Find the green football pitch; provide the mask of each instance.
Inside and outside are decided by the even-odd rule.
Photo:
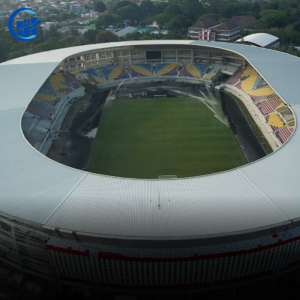
[[[118,99],[108,102],[105,107],[100,121],[89,164],[89,171],[102,174],[124,177],[157,179],[161,175],[175,175],[179,177],[187,177],[208,174],[227,170],[245,164],[245,159],[230,129],[218,120],[210,110],[199,100],[192,98],[178,98],[125,99]]]

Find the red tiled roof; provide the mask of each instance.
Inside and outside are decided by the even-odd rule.
[[[238,28],[239,26],[236,22],[230,21],[225,21],[227,22],[222,22],[221,24],[214,28],[214,29],[221,30],[231,30],[235,28]]]

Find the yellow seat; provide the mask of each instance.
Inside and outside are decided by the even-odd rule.
[[[116,78],[122,73],[123,69],[123,68],[124,67],[120,66],[118,67],[117,67],[114,69],[113,70],[110,74],[108,80],[108,81],[112,81]]]
[[[284,127],[284,124],[283,123],[276,113],[272,113],[272,115],[271,113],[268,120],[268,124],[275,127],[280,128]]]
[[[276,110],[280,109],[280,108],[285,106],[286,105],[282,102],[281,104],[276,107]]]
[[[178,64],[174,63],[173,63],[171,64],[170,64],[166,66],[155,74],[159,76],[160,76],[165,74],[169,72],[175,68],[177,68]]]
[[[257,79],[257,72],[252,68],[247,68],[244,72],[242,76],[248,75],[250,76],[241,82],[241,87],[243,91],[247,93],[248,92],[253,89],[253,87]]]
[[[39,93],[35,95],[34,99],[37,100],[42,101],[49,102],[55,99],[56,98],[52,95],[41,93]]]
[[[52,75],[50,78],[50,82],[52,86],[56,93],[62,95],[60,96],[64,96],[66,94],[66,90],[67,86],[62,83],[64,80],[64,79],[63,75],[59,74],[55,74],[57,75]]]
[[[192,75],[197,78],[201,78],[201,75],[199,71],[194,65],[190,64],[186,64],[186,68],[190,73]]]
[[[269,87],[265,88],[259,89],[249,92],[248,95],[253,96],[268,96],[274,94],[274,91]]]
[[[143,75],[148,76],[152,76],[152,73],[144,68],[136,65],[130,65],[130,68],[134,71]]]

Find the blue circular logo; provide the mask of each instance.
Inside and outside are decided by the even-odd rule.
[[[27,41],[31,40],[35,38],[37,34],[37,26],[42,22],[39,20],[37,20],[37,17],[32,17],[29,19],[25,19],[22,21],[16,21],[16,32],[14,31],[13,24],[14,19],[16,15],[22,12],[26,12],[31,14],[36,15],[36,12],[28,8],[21,8],[13,12],[9,19],[8,24],[8,28],[10,32],[13,37],[20,41]]]

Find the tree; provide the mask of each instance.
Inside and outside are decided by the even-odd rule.
[[[197,19],[196,23],[197,23],[208,18],[214,19],[214,20],[218,21],[220,19],[220,15],[215,13],[211,13],[203,15]]]
[[[134,40],[139,40],[141,39],[143,35],[139,32],[135,32],[127,35],[125,40],[129,41]]]
[[[117,3],[110,9],[110,13],[116,13],[118,9],[119,9],[126,6],[135,6],[135,4],[130,1],[122,1]]]
[[[107,14],[107,15],[99,17],[96,22],[95,25],[96,25],[96,29],[99,30],[103,27],[108,27],[110,25],[115,25],[122,22],[122,17],[116,14]]]
[[[164,2],[159,2],[155,4],[156,9],[156,13],[158,14],[162,14],[168,5],[168,3]]]
[[[59,33],[54,25],[51,25],[48,31],[45,31],[44,37],[45,35],[45,40],[49,39],[50,38],[59,37]]]
[[[98,31],[94,29],[91,29],[87,31],[83,34],[84,38],[86,38],[88,41],[88,43],[95,43],[97,34],[98,34]]]
[[[69,19],[70,16],[68,16],[70,15],[64,12],[61,12],[58,17],[58,20],[59,22],[64,21],[68,19]]]
[[[156,8],[154,4],[149,0],[143,0],[141,3],[140,7],[141,11],[142,12],[144,16],[155,15],[156,11]]]
[[[178,5],[174,4],[173,4],[171,5],[170,5],[165,9],[164,14],[165,15],[173,16],[176,15],[180,15],[182,14],[182,10],[181,9]]]
[[[171,40],[180,39],[181,36],[180,35],[178,31],[174,30],[170,31],[169,31],[167,35],[165,35],[163,39],[166,40]]]
[[[9,60],[19,57],[26,55],[26,52],[20,49],[19,49],[18,45],[14,44],[13,43],[11,50],[7,55],[7,60]]]
[[[71,35],[67,35],[63,36],[63,37],[59,39],[58,47],[63,48],[74,46],[76,46],[77,45],[75,36]]]
[[[120,16],[121,16],[123,20],[131,20],[133,22],[140,19],[140,13],[138,7],[133,7],[131,4],[129,7],[129,5],[118,9],[116,13]]]
[[[37,27],[37,34],[36,39],[35,37],[32,41],[33,44],[39,44],[44,42],[44,32],[41,26],[39,24]]]
[[[198,17],[204,13],[204,9],[201,3],[199,2],[197,3],[192,3],[191,5],[187,5],[187,6],[183,8],[183,13],[186,17],[195,21]]]
[[[109,31],[104,30],[104,31],[99,32],[96,37],[96,43],[101,43],[114,42],[118,41],[118,37],[113,33]]]
[[[106,5],[101,1],[97,1],[99,2],[94,2],[94,10],[100,12],[104,12],[106,9]]]
[[[167,21],[167,20],[164,14],[159,14],[153,17],[153,19],[160,25],[165,25]]]
[[[74,28],[70,28],[70,35],[75,36],[79,36],[80,34],[78,30],[79,29]]]
[[[283,27],[288,24],[288,19],[284,13],[279,11],[275,11],[275,12],[264,14],[264,15],[260,20],[267,28],[278,27],[282,28]]]

